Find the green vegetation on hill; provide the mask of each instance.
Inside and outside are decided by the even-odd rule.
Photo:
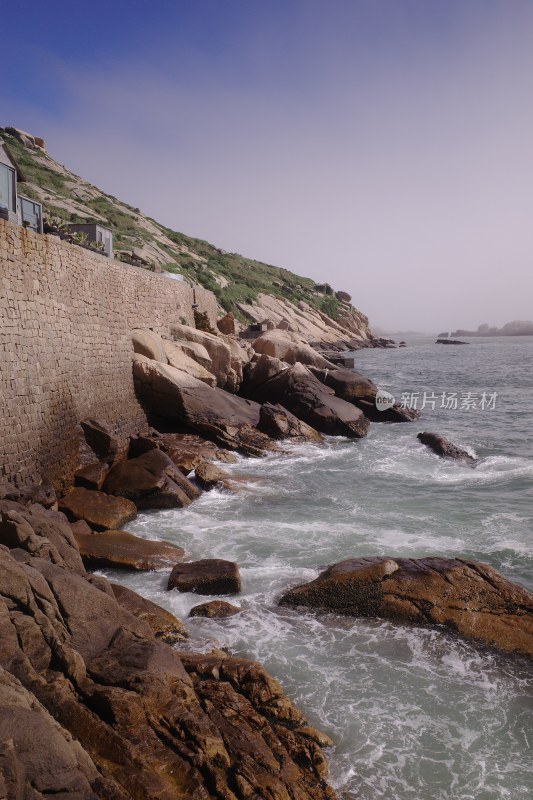
[[[42,201],[46,215],[70,222],[100,221],[113,231],[115,252],[126,257],[134,251],[141,251],[145,267],[153,268],[157,265],[168,271],[182,273],[186,280],[200,284],[215,293],[222,308],[233,312],[240,320],[244,318],[238,307],[238,303],[253,304],[259,294],[264,293],[296,303],[301,300],[334,319],[338,319],[342,308],[328,284],[317,286],[313,280],[299,276],[289,271],[232,253],[227,253],[207,242],[170,229],[145,216],[137,209],[98,189],[58,164],[43,151],[29,148],[7,130],[0,128],[0,134],[7,143],[28,182],[21,186],[22,192]]]

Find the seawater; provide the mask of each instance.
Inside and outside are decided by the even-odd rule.
[[[128,529],[147,538],[170,540],[182,546],[190,559],[217,557],[238,561],[243,581],[243,594],[235,599],[245,611],[226,621],[192,619],[187,623],[193,648],[226,647],[233,654],[259,660],[273,674],[310,721],[332,736],[336,746],[328,753],[331,782],[343,798],[362,800],[521,800],[533,797],[533,687],[531,663],[474,645],[441,630],[417,628],[376,620],[358,620],[277,608],[277,600],[286,588],[313,579],[324,566],[351,556],[460,556],[488,562],[506,577],[533,589],[533,338],[473,339],[468,346],[441,346],[426,338],[410,339],[406,349],[356,352],[356,367],[398,398],[405,393],[439,397],[433,408],[427,403],[420,420],[406,424],[373,424],[366,440],[329,439],[322,445],[287,445],[282,453],[259,459],[242,459],[228,470],[245,480],[238,494],[206,493],[188,509],[141,514]],[[168,570],[144,574],[106,573],[185,619],[190,608],[207,598],[165,591]],[[477,468],[439,459],[416,440],[420,430],[439,431],[480,458]],[[458,409],[440,408],[440,397],[458,392]],[[496,394],[494,408],[479,408],[482,393]],[[460,397],[468,392],[478,407],[460,410]]]

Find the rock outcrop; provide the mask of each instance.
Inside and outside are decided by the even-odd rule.
[[[288,331],[276,329],[276,330],[267,331],[253,341],[252,345],[256,353],[271,356],[291,365],[298,362],[310,366],[322,368],[332,367],[330,363],[297,334]]]
[[[174,339],[183,340],[202,345],[208,353],[211,360],[211,365],[210,370],[215,376],[219,388],[226,388],[231,368],[231,352],[227,343],[221,338],[213,334],[190,327],[186,325],[176,324],[171,328],[171,332]]]
[[[363,413],[353,405],[335,396],[334,391],[325,385],[302,364],[298,363],[288,367],[277,359],[263,355],[257,362],[250,364],[246,372],[243,388],[251,398],[259,398],[264,402],[279,404],[320,433],[358,438],[365,436],[368,429],[368,422]],[[259,370],[259,378],[254,374]]]
[[[214,600],[193,607],[190,612],[189,616],[192,617],[215,618],[227,618],[241,613],[242,609],[226,601]]]
[[[218,388],[212,388],[194,378],[167,365],[137,355],[134,357],[133,372],[137,392],[150,411],[168,420],[180,423],[225,447],[255,455],[272,448],[270,441],[265,435],[256,430],[259,419],[260,409],[259,404],[233,395]]]
[[[83,561],[86,566],[94,569],[105,568],[116,568],[140,571],[153,570],[171,566],[184,555],[183,549],[171,543],[144,539],[125,531],[108,531],[97,533],[77,528],[75,523],[73,531]]]
[[[33,555],[31,542],[25,550],[17,539],[0,532],[0,797],[42,800],[52,796],[72,800],[246,800],[253,797],[286,800],[334,800],[335,794],[326,784],[326,766],[320,747],[330,742],[308,726],[277,684],[259,665],[244,660],[211,655],[178,654],[163,640],[178,629],[170,614],[161,613],[123,587],[113,587],[103,578],[67,568],[52,540],[40,535],[37,520],[32,535],[43,540],[39,554]],[[50,516],[44,513],[50,531],[56,521],[55,538],[62,538],[68,528],[62,515]],[[22,515],[30,512],[10,501],[8,510]],[[65,553],[73,547],[66,534]],[[45,556],[47,550],[58,562]]]
[[[423,444],[430,448],[433,452],[441,457],[465,462],[473,466],[477,463],[477,459],[464,449],[457,446],[439,434],[428,432],[422,432],[417,435],[418,440]]]
[[[213,387],[217,385],[216,377],[206,368],[192,357],[180,346],[169,341],[164,341],[163,343],[167,361],[171,366],[184,372]]]
[[[181,592],[194,592],[206,595],[220,594],[224,595],[235,594],[241,591],[241,582],[237,564],[221,559],[204,559],[194,562],[185,562],[177,564],[173,569],[168,580],[168,590],[176,589]]]
[[[431,557],[418,559],[373,557],[375,558],[352,558],[333,565],[320,574],[316,580],[291,589],[279,600],[282,606],[302,606],[357,617],[379,617],[415,624],[444,626],[459,634],[505,651],[533,656],[533,594],[522,587],[507,580],[490,566],[462,559]]]
[[[107,476],[103,486],[104,491],[115,496],[128,498],[133,501],[138,509],[180,508],[188,505],[200,495],[199,491],[182,473],[167,454],[158,449],[152,449],[137,457],[120,463],[114,466]]]
[[[258,428],[270,437],[274,439],[291,439],[301,441],[311,441],[318,442],[322,441],[322,437],[320,433],[288,411],[283,406],[266,402],[261,407]]]

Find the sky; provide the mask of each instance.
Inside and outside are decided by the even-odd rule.
[[[45,138],[50,154],[78,174],[172,228],[209,241],[223,249],[287,268],[350,293],[354,302],[380,329],[436,332],[533,317],[533,0],[187,0],[94,0],[88,7],[63,0],[32,1],[2,9],[3,70],[0,85],[0,126],[13,125]]]

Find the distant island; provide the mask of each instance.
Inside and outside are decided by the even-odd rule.
[[[481,337],[504,336],[533,336],[533,321],[528,321],[516,320],[507,323],[500,328],[486,324],[479,325],[476,331],[471,331],[464,329],[458,329],[450,333],[446,332],[438,334],[439,339],[449,336],[454,337]]]

